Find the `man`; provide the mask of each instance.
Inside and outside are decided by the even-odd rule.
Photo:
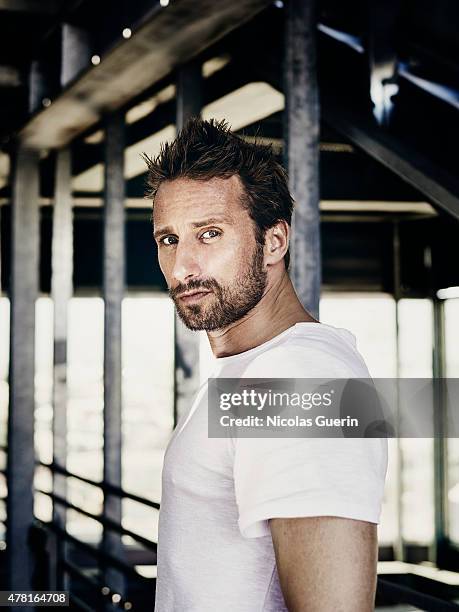
[[[209,438],[207,431],[207,382],[200,389],[189,412],[181,418],[166,451],[159,528],[156,612],[248,612],[265,611],[364,612],[374,609],[377,551],[376,525],[379,520],[387,458],[384,439],[321,439],[301,438],[267,439]],[[286,175],[268,147],[248,143],[230,132],[225,123],[192,119],[173,142],[165,145],[154,160],[148,159],[150,195],[153,200],[153,226],[160,266],[181,319],[191,330],[206,330],[216,362],[214,376],[232,378],[248,377],[333,378],[369,377],[368,370],[356,349],[354,336],[348,331],[319,323],[302,307],[288,275],[290,226],[293,202],[288,190]]]

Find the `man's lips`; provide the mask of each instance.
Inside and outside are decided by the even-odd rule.
[[[206,295],[212,292],[208,290],[195,290],[197,291],[192,291],[180,294],[178,297],[181,300],[186,303],[200,300],[201,299]]]

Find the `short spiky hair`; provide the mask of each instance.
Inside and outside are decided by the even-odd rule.
[[[159,153],[155,158],[144,157],[148,166],[147,197],[154,199],[162,182],[179,178],[188,178],[198,180],[209,180],[213,178],[228,178],[234,175],[238,175],[242,183],[245,194],[242,202],[256,226],[256,240],[263,245],[265,232],[280,220],[285,220],[290,226],[294,203],[288,188],[288,181],[286,172],[276,160],[271,146],[248,142],[231,132],[227,122],[212,119],[208,121],[197,118],[191,118],[172,142],[163,144]],[[286,269],[288,268],[290,257],[288,250],[284,259]]]

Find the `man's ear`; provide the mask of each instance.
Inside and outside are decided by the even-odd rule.
[[[274,265],[283,259],[289,247],[290,233],[290,225],[284,220],[279,220],[274,226],[266,230],[265,235],[265,263],[268,265]]]

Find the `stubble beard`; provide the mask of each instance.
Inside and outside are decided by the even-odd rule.
[[[263,245],[256,242],[254,254],[246,267],[240,271],[231,285],[223,286],[213,279],[207,279],[199,281],[191,281],[185,285],[177,287],[173,290],[168,291],[175,304],[179,317],[188,328],[193,331],[205,330],[212,331],[226,327],[239,320],[247,314],[258,304],[262,297],[267,283],[267,274],[263,267]],[[177,297],[181,292],[204,289],[212,291],[205,299],[208,303],[186,305]]]

